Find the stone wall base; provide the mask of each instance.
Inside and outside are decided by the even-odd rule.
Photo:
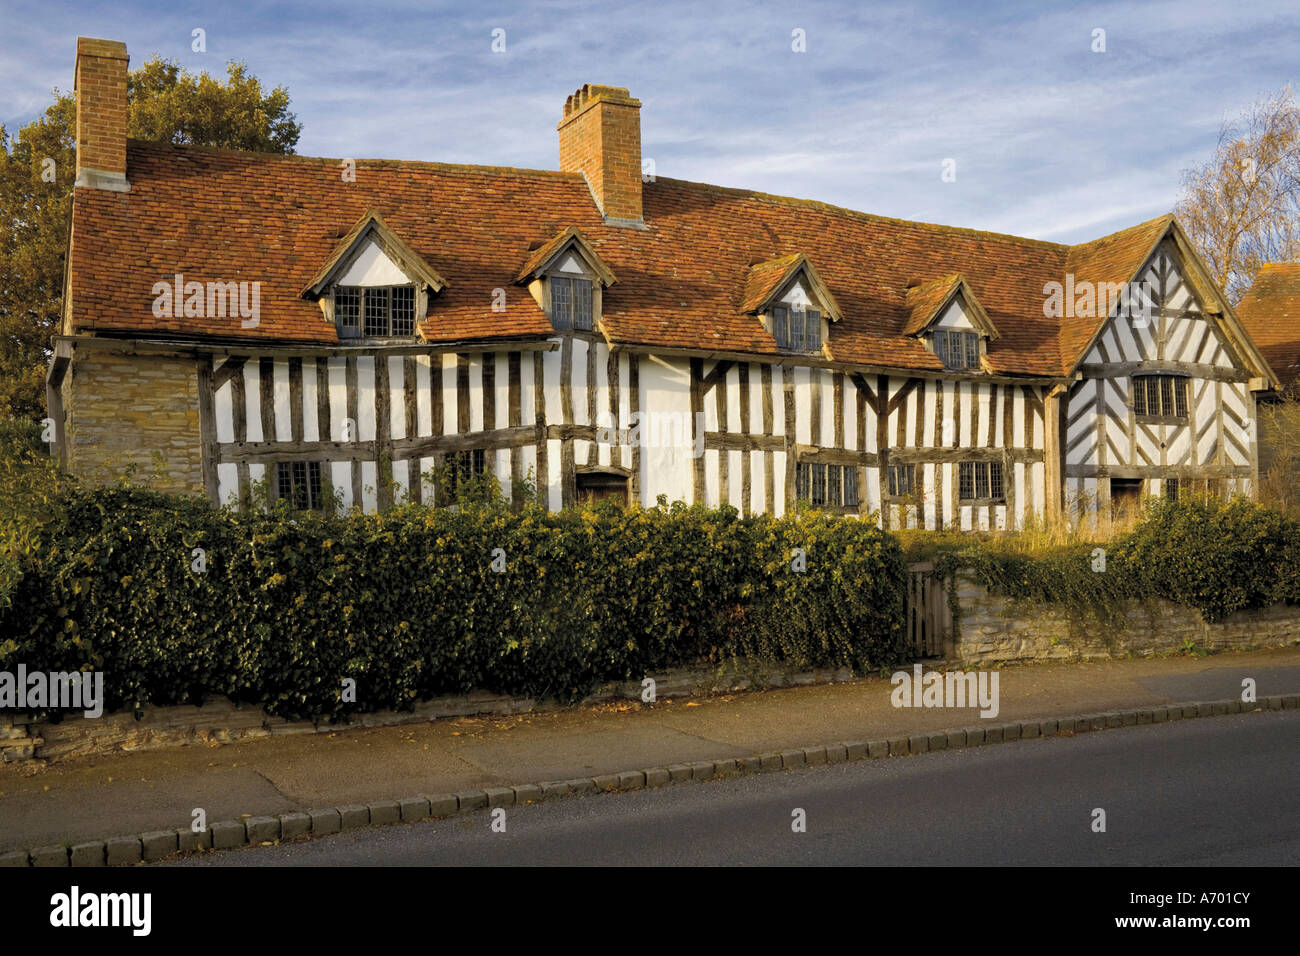
[[[147,707],[138,721],[131,712],[119,712],[88,720],[82,714],[68,715],[59,723],[29,721],[25,714],[0,714],[0,757],[7,762],[35,760],[52,761],[75,757],[164,749],[187,745],[239,741],[280,735],[331,732],[344,728],[373,727],[425,722],[442,718],[487,715],[496,716],[559,710],[566,706],[552,700],[506,696],[476,691],[466,695],[441,697],[417,703],[412,711],[382,711],[356,715],[349,724],[287,720],[267,715],[259,705],[237,705],[223,697],[213,697],[200,706]],[[853,674],[847,669],[798,672],[701,669],[678,669],[652,675],[658,699],[768,687],[797,686],[853,680]],[[591,705],[618,700],[641,700],[641,681],[607,684],[581,703]]]
[[[957,581],[959,619],[948,657],[964,666],[984,666],[1010,661],[1092,660],[1155,655],[1177,651],[1191,644],[1206,651],[1300,644],[1300,608],[1280,605],[1265,609],[1238,612],[1215,624],[1206,624],[1199,611],[1159,599],[1133,603],[1125,612],[1123,625],[1110,634],[1100,633],[1085,622],[1073,622],[1062,607],[1054,605],[1022,606],[1007,598],[996,595],[959,574]]]

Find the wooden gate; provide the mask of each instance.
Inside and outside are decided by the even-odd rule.
[[[905,614],[908,648],[913,658],[932,658],[945,656],[952,629],[952,616],[944,583],[934,572],[934,564],[928,562],[911,565],[908,569],[908,583],[905,600]]]

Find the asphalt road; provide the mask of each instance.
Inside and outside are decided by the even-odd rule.
[[[448,820],[367,829],[309,842],[191,857],[175,866],[651,865],[1297,865],[1300,855],[1300,710],[1140,726],[902,758],[881,759],[623,793],[586,796],[505,810],[506,832],[493,832],[487,810]],[[794,809],[806,811],[807,832],[791,832]],[[1106,832],[1093,832],[1095,808],[1105,810]]]

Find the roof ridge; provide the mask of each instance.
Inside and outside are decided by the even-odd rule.
[[[128,138],[128,146],[160,152],[166,151],[202,154],[251,160],[282,161],[308,165],[317,164],[336,167],[344,158],[336,157],[308,156],[294,153],[290,154],[198,145],[181,145]],[[487,173],[546,177],[571,182],[583,182],[582,173],[475,164],[461,164],[420,160],[367,158],[349,158],[358,165],[387,166],[396,168],[415,167],[438,171]]]
[[[830,213],[846,215],[867,221],[919,228],[944,234],[999,240],[1022,245],[1068,251],[1174,218],[1171,212],[1132,226],[1079,243],[1067,244],[1006,233],[880,215],[822,201],[769,193],[751,189],[712,184],[660,176],[655,180],[728,194],[745,196],[753,199],[822,210]],[[474,164],[452,163],[410,159],[352,158],[353,162],[372,166],[402,168],[420,168],[435,171],[550,178],[568,182],[583,182],[585,177],[579,172]],[[335,166],[343,161],[344,157],[328,157],[187,144],[183,145],[130,138],[127,146],[158,151],[185,152],[245,159]]]
[[[737,187],[724,186],[658,176],[655,181],[674,183],[771,202],[819,209],[832,213],[843,214],[869,221],[915,227],[949,234],[964,235],[974,238],[989,238],[1042,248],[1068,250],[1073,247],[1066,244],[1003,233],[886,216],[853,209],[818,200],[804,199]]]
[[[1154,226],[1158,224],[1168,224],[1176,218],[1173,212],[1168,212],[1140,223],[1120,229],[1086,241],[1069,246],[1070,250],[1079,250],[1098,243]]]
[[[908,286],[905,290],[905,294],[912,293],[920,289],[940,283],[944,283],[951,285],[959,280],[966,281],[964,273],[960,271],[946,273],[933,278],[919,281],[916,285]]]

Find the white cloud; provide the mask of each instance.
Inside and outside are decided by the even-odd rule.
[[[667,0],[652,5],[576,0],[507,3],[490,9],[454,3],[289,3],[230,16],[207,4],[92,3],[72,12],[31,0],[10,0],[0,53],[10,125],[31,120],[49,103],[51,87],[71,88],[76,34],[124,39],[136,64],[156,52],[220,74],[226,59],[244,59],[265,84],[287,86],[305,130],[298,149],[309,154],[414,159],[555,168],[555,129],[565,95],[586,81],[626,86],[642,101],[643,145],[661,175],[799,196],[872,212],[1075,241],[1167,211],[1177,196],[1179,170],[1211,155],[1221,118],[1296,77],[1300,17],[1293,0],[1229,6],[1220,0],[1166,0],[1138,5],[1118,1],[1059,10],[1017,3],[999,5],[826,2],[749,7]],[[189,52],[189,30],[200,24],[208,30],[208,55]],[[939,183],[939,162],[956,158],[958,182]],[[1108,53],[1090,52],[1091,29],[1106,28]],[[790,31],[806,30],[808,53],[790,52]],[[506,29],[507,54],[491,53],[491,30]]]

